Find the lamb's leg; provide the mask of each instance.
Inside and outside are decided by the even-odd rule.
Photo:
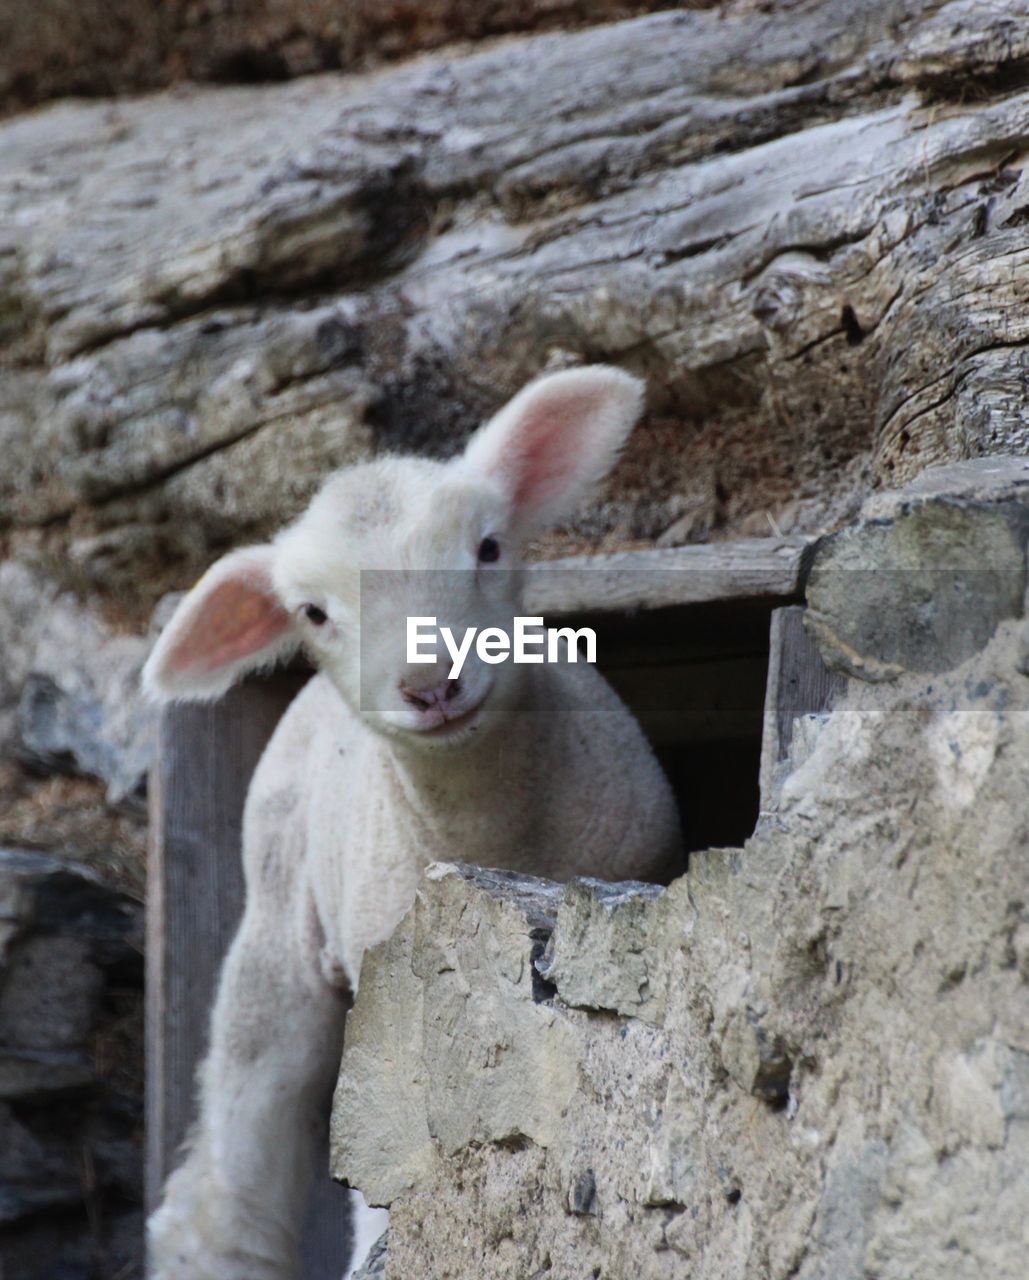
[[[200,1112],[185,1161],[168,1180],[163,1203],[149,1223],[150,1264],[152,1280],[285,1280],[297,1274],[297,1233],[310,1186],[310,1174],[320,1126],[324,1126],[340,1057],[346,1000],[322,975],[314,926],[297,934],[283,918],[281,903],[277,919],[259,899],[249,903],[240,930],[226,958],[212,1017],[210,1050],[200,1072]]]

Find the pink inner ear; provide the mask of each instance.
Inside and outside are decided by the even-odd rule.
[[[512,456],[501,464],[515,473],[514,505],[516,509],[543,505],[562,493],[578,471],[583,430],[603,404],[602,395],[588,396],[579,392],[572,403],[542,405],[527,417],[511,449]]]
[[[170,664],[172,671],[179,672],[189,669],[210,672],[253,656],[274,645],[292,625],[291,615],[272,597],[237,579],[228,579],[216,587],[204,602],[202,616],[187,632],[172,654]]]

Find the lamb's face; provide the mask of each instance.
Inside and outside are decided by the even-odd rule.
[[[145,665],[144,684],[162,700],[218,697],[236,680],[291,653],[299,638],[366,722],[378,731],[427,747],[468,743],[496,724],[519,688],[521,668],[509,662],[487,663],[477,643],[452,681],[450,649],[422,662],[408,658],[409,618],[433,618],[459,645],[472,628],[500,627],[508,635],[519,608],[518,540],[567,516],[609,469],[642,407],[642,384],[618,370],[597,366],[555,373],[530,384],[472,436],[462,456],[446,464],[411,458],[380,459],[331,478],[303,517],[271,544],[240,548],[216,561],[176,610]]]
[[[294,617],[311,655],[365,722],[377,732],[429,749],[464,746],[479,739],[495,724],[514,693],[520,669],[509,662],[486,664],[471,645],[457,679],[449,679],[453,659],[437,629],[449,627],[456,643],[464,640],[468,629],[499,626],[509,633],[520,604],[519,559],[503,494],[481,479],[467,476],[459,466],[412,458],[388,458],[356,467],[332,477],[302,518],[277,538],[274,577],[277,596]],[[421,652],[435,651],[435,661],[414,663],[408,660],[410,618],[436,618],[436,629],[423,622]]]

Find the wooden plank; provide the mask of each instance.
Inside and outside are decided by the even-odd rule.
[[[766,808],[770,796],[774,767],[787,758],[792,740],[795,720],[801,716],[828,710],[836,694],[845,687],[846,679],[829,671],[803,626],[804,606],[796,605],[774,609],[771,616],[769,664],[766,691],[760,773],[761,808]]]
[[[216,703],[168,707],[160,725],[157,761],[151,777],[149,895],[147,933],[147,977],[146,1194],[148,1209],[152,1211],[194,1114],[194,1080],[197,1066],[206,1049],[209,1014],[221,963],[242,914],[244,891],[240,855],[242,810],[250,777],[273,729],[305,677],[289,674],[242,683]],[[324,1174],[320,1180],[305,1241],[304,1280],[339,1280],[350,1248],[345,1193]]]
[[[803,556],[811,540],[800,537],[748,539],[676,548],[639,550],[538,562],[530,566],[526,576],[525,599],[527,613],[558,617],[581,613],[641,610],[740,599],[786,599],[800,596]]]

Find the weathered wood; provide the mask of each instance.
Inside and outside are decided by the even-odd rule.
[[[809,638],[803,625],[804,606],[794,605],[773,610],[771,618],[769,659],[761,756],[760,789],[763,809],[770,792],[774,767],[788,756],[797,717],[830,709],[833,698],[845,687],[846,679],[829,671],[818,650]]]
[[[1029,2],[920,4],[825,2],[664,13],[610,26],[428,57],[369,76],[323,76],[281,86],[201,90],[97,106],[67,105],[0,125],[0,353],[12,369],[0,390],[6,466],[0,481],[2,517],[66,537],[55,517],[75,516],[68,565],[101,587],[167,573],[169,550],[181,555],[183,582],[226,538],[250,536],[295,511],[330,467],[385,446],[450,452],[477,421],[550,360],[610,359],[648,376],[651,409],[603,497],[555,550],[783,532],[815,532],[848,518],[875,478],[903,480],[931,461],[1029,447],[1022,408],[1029,347],[1029,186],[1023,177],[1029,124]]]
[[[197,5],[191,0],[80,0],[71,8],[64,0],[35,0],[30,6],[13,1],[0,6],[4,38],[0,48],[0,113],[23,109],[54,98],[143,92],[183,81],[245,82],[282,79],[345,66],[364,65],[462,40],[472,40],[502,33],[595,23],[666,7],[668,0],[523,0],[420,0],[415,12],[407,0],[355,0],[341,10],[339,0],[233,0],[232,5]],[[725,0],[692,0],[691,7],[714,7]]]
[[[530,613],[541,613],[552,619],[580,613],[626,611],[744,599],[782,599],[799,594],[804,553],[811,540],[799,537],[738,540],[689,547],[632,551],[602,555],[560,558],[531,565],[526,580],[526,608]]]
[[[194,1113],[196,1068],[206,1049],[210,1009],[222,960],[242,914],[244,891],[240,854],[240,822],[250,776],[279,718],[303,680],[286,674],[267,681],[248,681],[215,703],[169,707],[161,719],[157,762],[151,785],[151,839],[147,939],[147,1082],[146,1197],[153,1209]],[[312,1280],[338,1280],[346,1255],[348,1232],[344,1193],[323,1172],[305,1239],[305,1276]]]

